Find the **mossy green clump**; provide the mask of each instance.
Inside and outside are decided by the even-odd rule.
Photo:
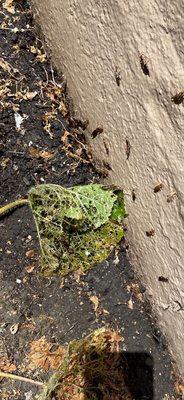
[[[52,184],[44,184],[31,189],[28,196],[28,200],[34,216],[37,228],[42,255],[42,269],[45,275],[49,275],[57,272],[64,275],[79,268],[86,270],[93,265],[106,259],[115,245],[120,242],[123,235],[123,230],[121,226],[122,219],[125,215],[125,211],[122,191],[116,191],[106,188],[99,184],[93,184],[73,187],[68,189]]]

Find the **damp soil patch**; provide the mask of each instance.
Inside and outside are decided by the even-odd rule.
[[[126,364],[127,387],[133,398],[158,399],[177,399],[180,395],[175,393],[175,381],[172,365],[164,337],[157,327],[152,317],[149,305],[145,299],[145,289],[140,283],[127,259],[126,245],[122,243],[110,256],[107,260],[91,269],[86,274],[77,271],[66,277],[58,276],[44,277],[41,273],[39,262],[40,252],[34,220],[30,208],[24,207],[16,210],[0,220],[1,307],[0,320],[1,347],[0,370],[44,382],[48,380],[58,369],[65,349],[70,341],[84,338],[97,329],[105,327],[120,334],[123,338],[120,361]],[[0,150],[1,186],[1,205],[26,196],[30,188],[39,184],[53,183],[65,187],[100,182],[105,171],[97,171],[93,164],[89,149],[85,140],[85,129],[88,122],[76,120],[70,110],[66,83],[61,74],[57,72],[44,50],[42,43],[36,34],[32,12],[27,1],[5,1],[0,3],[0,46],[1,50],[0,63],[0,118],[1,144]],[[39,387],[20,381],[1,379],[0,395],[2,399],[30,400],[40,393]],[[93,376],[89,384],[99,385],[99,377]],[[133,393],[134,380],[137,386],[142,385],[137,393]],[[147,389],[143,375],[149,373],[150,377],[147,381]],[[101,398],[101,391],[95,398]]]

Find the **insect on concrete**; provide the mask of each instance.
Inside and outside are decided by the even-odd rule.
[[[146,236],[151,237],[155,235],[155,230],[153,229],[148,230],[150,231],[146,231]]]
[[[182,91],[181,91],[177,93],[171,98],[172,102],[173,102],[178,105],[182,103],[184,99],[184,90]]]
[[[148,58],[146,57],[142,54],[140,56],[140,62],[141,68],[144,74],[148,76],[150,76],[150,74],[148,66]]]
[[[131,146],[129,141],[130,140],[126,139],[126,147],[125,152],[126,150],[127,161],[129,159]]]
[[[91,133],[92,139],[96,138],[99,134],[103,133],[103,126],[101,125],[99,126]]]
[[[121,79],[121,74],[120,70],[118,66],[116,66],[115,69],[115,77],[117,85],[120,86],[120,84],[122,77]]]
[[[157,183],[159,184],[155,185],[154,189],[154,193],[156,193],[160,191],[163,187],[163,184],[161,183]]]

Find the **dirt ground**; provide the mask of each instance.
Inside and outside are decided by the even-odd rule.
[[[0,220],[1,306],[0,322],[1,346],[0,370],[43,381],[58,367],[63,346],[72,340],[84,337],[95,329],[104,326],[119,330],[124,339],[122,346],[122,352],[126,351],[133,363],[133,373],[135,377],[135,365],[141,370],[140,359],[144,367],[136,384],[139,389],[134,395],[136,399],[179,399],[178,386],[164,336],[157,327],[151,315],[150,307],[145,298],[145,289],[139,282],[127,258],[125,243],[105,262],[90,270],[86,275],[74,274],[64,279],[58,276],[46,278],[41,275],[39,264],[39,250],[35,225],[30,211],[27,207],[23,207],[6,216]],[[26,195],[30,187],[40,183],[57,183],[66,187],[98,181],[104,176],[104,171],[97,171],[93,166],[89,150],[86,143],[83,130],[86,126],[86,122],[76,121],[70,112],[66,83],[54,68],[50,59],[46,56],[42,43],[36,34],[32,13],[28,1],[19,0],[15,1],[0,1],[0,45],[1,49],[0,60],[0,107],[1,117],[0,121],[1,141],[0,153],[1,183],[1,205]],[[39,388],[24,382],[2,379],[0,391],[1,399],[30,400],[39,392]],[[152,370],[153,378],[145,381],[145,373],[147,366]]]

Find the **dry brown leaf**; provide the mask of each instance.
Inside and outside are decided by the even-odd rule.
[[[41,368],[46,372],[50,369],[48,368],[54,369],[58,369],[62,361],[65,354],[65,349],[60,346],[53,352],[51,350],[53,346],[53,344],[49,342],[47,342],[45,336],[44,336],[39,339],[31,343],[31,349],[29,354],[28,355],[28,368],[32,370],[36,370],[37,368]]]
[[[131,297],[127,303],[128,304],[128,308],[132,310],[134,307],[133,306],[133,302]]]
[[[8,61],[7,63],[3,58],[0,58],[0,67],[5,71],[9,73],[11,72],[11,68],[9,64],[8,65]]]
[[[37,93],[38,95],[37,91],[33,91],[35,92],[28,92],[23,96],[24,100],[32,100],[35,96],[36,98]]]
[[[5,169],[10,161],[10,159],[8,158],[2,158],[1,163],[0,161],[0,166],[4,169]]]
[[[179,395],[184,396],[184,386],[181,382],[177,381],[175,385],[175,387],[176,391]]]
[[[35,264],[31,264],[27,266],[25,267],[27,268],[25,268],[27,272],[28,273],[32,273],[35,267]]]
[[[5,0],[5,2],[3,4],[3,8],[5,9],[12,14],[13,14],[15,13],[15,9],[13,4],[14,0]]]
[[[99,305],[99,298],[98,300],[97,296],[93,295],[95,296],[91,296],[89,297],[94,306],[94,311],[96,312],[97,309]]]
[[[33,157],[38,158],[49,159],[53,158],[55,154],[44,150],[39,150],[38,148],[30,147],[29,150],[29,154]]]
[[[28,250],[26,253],[26,257],[29,258],[31,258],[35,256],[35,252],[32,248],[32,250]]]
[[[46,60],[46,54],[42,53],[44,54],[38,54],[36,57],[37,60],[41,62],[45,62]]]
[[[0,344],[0,369],[1,371],[9,373],[14,371],[16,370],[16,366],[9,361],[8,356],[6,349],[6,348],[3,341],[1,339]]]
[[[19,323],[15,324],[14,324],[10,327],[10,331],[12,335],[15,335],[18,331],[19,327]]]

